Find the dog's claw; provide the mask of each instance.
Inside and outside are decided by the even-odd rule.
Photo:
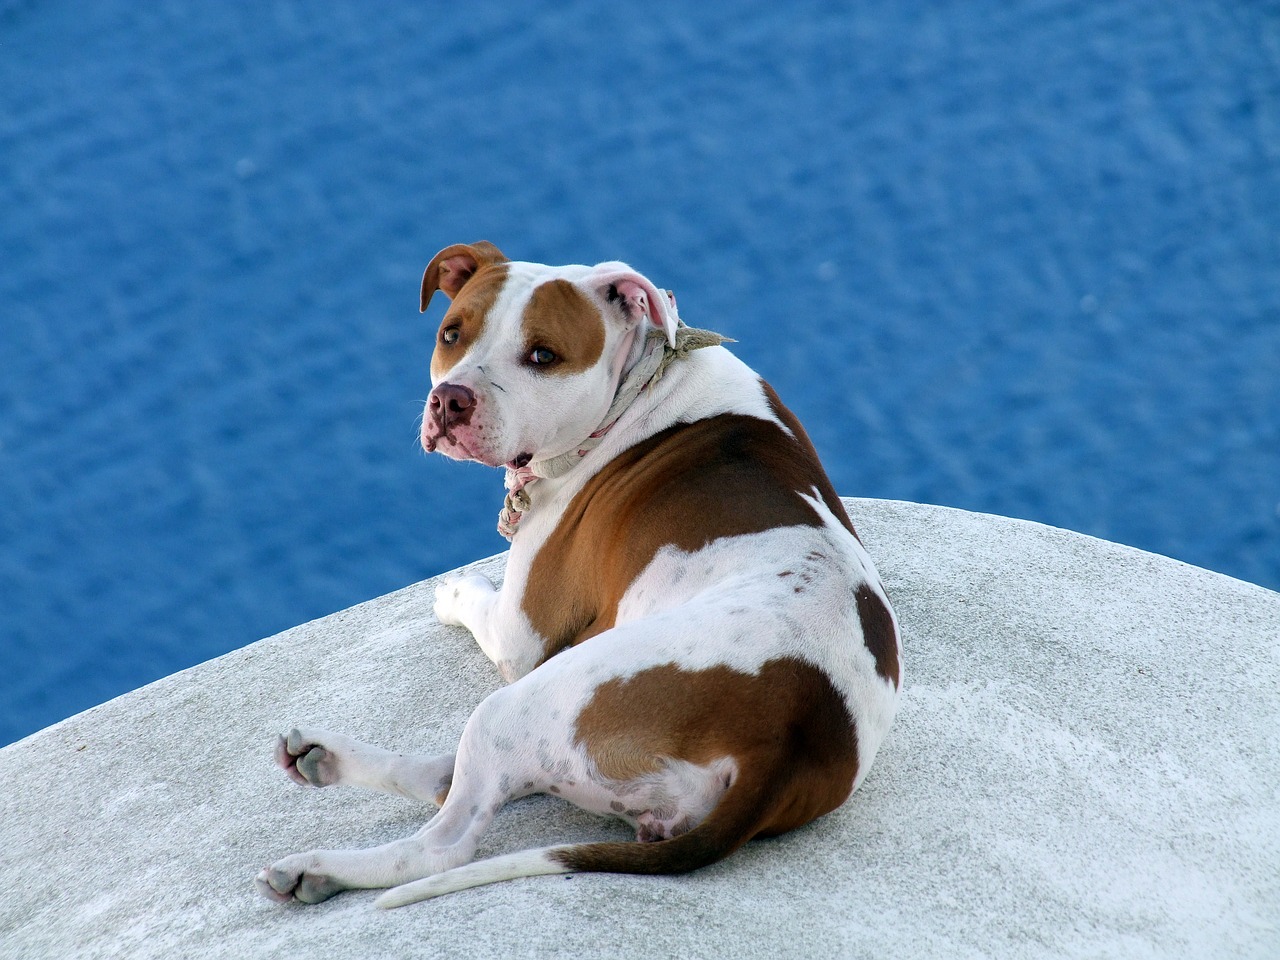
[[[308,782],[304,776],[296,768],[297,758],[289,752],[286,736],[278,736],[275,744],[274,757],[277,765],[281,767],[289,778],[300,785],[307,786]]]

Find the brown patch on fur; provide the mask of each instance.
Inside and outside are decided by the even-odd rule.
[[[900,671],[897,648],[897,635],[891,614],[886,604],[866,583],[859,586],[856,595],[857,608],[863,632],[864,642],[875,658],[877,673],[885,679],[891,681],[897,689],[900,684]]]
[[[557,358],[553,363],[536,368],[549,374],[564,375],[584,371],[595,365],[602,353],[605,341],[605,331],[603,318],[598,308],[572,283],[562,278],[537,285],[525,309],[522,320],[526,357],[535,347],[544,347],[552,351]]]
[[[507,278],[507,264],[499,263],[481,267],[461,287],[441,322],[431,363],[431,373],[438,381],[461,359],[480,336],[489,313],[497,299]],[[458,337],[452,344],[446,342],[446,332],[457,330]]]
[[[491,264],[507,262],[508,258],[494,245],[487,241],[478,241],[473,244],[453,244],[439,251],[432,259],[424,272],[420,296],[420,311],[425,312],[435,292],[442,289],[452,299],[456,298],[458,291],[480,268]]]
[[[449,775],[441,781],[434,795],[434,801],[438,807],[443,805],[449,793],[452,782],[452,775]]]
[[[797,440],[770,421],[739,414],[724,414],[687,424],[677,424],[627,449],[592,478],[569,504],[558,525],[533,560],[521,604],[534,629],[545,639],[547,657],[613,626],[621,597],[661,547],[671,545],[690,553],[719,538],[790,526],[822,526],[822,518],[802,496],[828,480]]]
[[[836,808],[847,798],[859,769],[854,726],[843,699],[824,672],[796,657],[770,660],[754,675],[719,666],[703,670],[685,670],[673,663],[653,668],[626,679],[614,679],[601,685],[576,720],[576,737],[604,775],[623,782],[658,771],[667,757],[700,764],[731,756],[739,769],[719,803],[702,823],[680,836],[657,844],[590,844],[558,850],[553,856],[573,870],[648,873],[681,873],[721,859],[755,836],[772,836],[794,829]]]
[[[816,487],[828,508],[841,523],[861,542],[835,489],[822,466],[815,448],[799,420],[781,401],[777,394],[769,384],[762,379],[761,384],[773,412],[794,436],[815,478],[812,485]]]

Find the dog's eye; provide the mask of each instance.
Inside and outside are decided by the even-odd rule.
[[[557,358],[555,354],[550,350],[544,347],[537,347],[532,350],[528,356],[529,362],[535,365],[546,365],[554,362]]]
[[[457,343],[460,337],[460,330],[456,327],[450,327],[441,331],[440,336],[440,341],[446,345],[453,345]]]

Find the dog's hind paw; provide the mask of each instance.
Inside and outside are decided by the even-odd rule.
[[[260,893],[273,901],[281,903],[296,902],[312,904],[320,903],[347,888],[329,875],[303,869],[301,862],[306,858],[296,856],[287,858],[261,871],[255,878],[255,886]]]
[[[275,748],[275,758],[277,763],[293,781],[301,785],[321,787],[341,782],[341,774],[337,750],[347,738],[326,732],[294,728],[285,736],[278,736]]]

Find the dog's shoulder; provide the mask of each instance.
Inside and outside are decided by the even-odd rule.
[[[614,513],[613,521],[638,524],[688,551],[718,538],[795,525],[821,526],[828,521],[814,506],[815,499],[852,535],[853,527],[804,427],[764,378],[724,347],[694,353],[673,370],[672,383],[661,383],[640,420],[648,429],[638,434],[587,482],[571,504],[572,517],[585,519],[588,512]],[[625,501],[628,514],[619,518],[612,504]]]
[[[548,654],[613,626],[619,601],[661,549],[671,547],[692,554],[714,542],[784,527],[833,527],[842,535],[857,536],[804,428],[763,379],[719,347],[685,367],[651,402],[656,431],[640,436],[597,469],[568,502],[530,564],[521,605],[535,630],[548,640]]]

